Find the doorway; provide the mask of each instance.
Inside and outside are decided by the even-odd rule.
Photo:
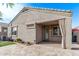
[[[49,26],[44,26],[44,40],[42,41],[49,41]]]

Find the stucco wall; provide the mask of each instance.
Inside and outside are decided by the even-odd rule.
[[[28,22],[27,21],[33,18],[28,17],[27,14],[23,13],[25,14],[22,14],[15,19],[17,20],[13,21],[10,25],[9,23],[8,32],[8,37],[12,37],[12,39],[20,38],[24,41],[26,42],[27,41],[34,41],[36,38],[36,29],[34,24],[34,28],[32,29],[27,28],[28,23],[27,25]],[[13,27],[16,26],[18,27],[18,29],[17,32],[18,30],[17,35],[11,35],[11,27]],[[26,16],[27,16],[27,17],[26,18]]]
[[[51,36],[50,38],[49,36],[49,41],[61,43],[62,39],[61,40],[61,36]]]

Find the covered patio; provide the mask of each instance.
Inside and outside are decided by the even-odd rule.
[[[71,38],[71,24],[67,23],[69,22],[66,23],[66,18],[62,18],[60,19],[56,19],[52,21],[47,21],[39,23],[36,23],[36,43],[38,43],[42,44],[40,43],[45,44],[51,44],[49,43],[56,45],[54,46],[59,46],[59,47],[67,49],[65,48],[71,48],[71,41],[72,43]],[[68,26],[68,24],[69,24],[69,25]],[[70,28],[69,29],[69,27],[70,27]],[[69,34],[69,35],[68,36],[68,34]]]

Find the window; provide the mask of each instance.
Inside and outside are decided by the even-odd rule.
[[[53,29],[52,33],[53,31],[53,35],[61,35],[60,29],[57,25],[56,27],[53,27],[52,31]]]
[[[7,28],[5,28],[4,27],[3,32],[7,32]]]
[[[58,31],[57,27],[53,27],[53,35],[58,35]]]
[[[16,35],[17,33],[17,27],[12,27],[12,35]]]
[[[1,27],[2,32],[1,30],[1,32],[7,33],[7,27]]]
[[[34,24],[30,24],[26,26],[28,27],[26,28],[33,29],[34,28]]]

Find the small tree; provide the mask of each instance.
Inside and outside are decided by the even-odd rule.
[[[2,18],[2,12],[0,10],[0,21]]]
[[[22,41],[19,37],[18,39],[17,37],[16,42],[21,43]]]
[[[6,5],[7,9],[8,7],[13,8],[14,4],[15,3],[2,3],[2,5]]]
[[[2,5],[6,5],[7,9],[8,7],[13,8],[14,4],[15,3],[2,3]],[[2,12],[0,10],[0,20],[2,20]]]

